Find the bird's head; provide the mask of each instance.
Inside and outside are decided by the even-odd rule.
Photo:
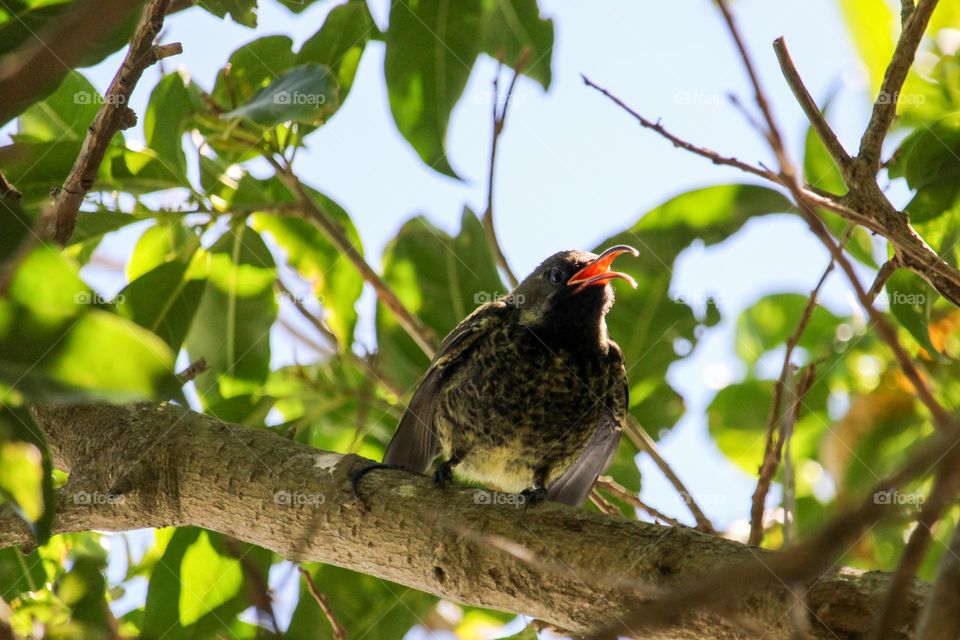
[[[548,258],[520,283],[511,295],[512,301],[519,311],[520,323],[534,330],[545,329],[547,324],[555,325],[556,329],[574,331],[579,325],[596,328],[613,303],[614,297],[610,282],[618,278],[626,280],[633,288],[637,283],[627,274],[611,270],[614,259],[624,253],[639,255],[638,250],[626,245],[617,245],[606,250],[599,255],[579,250],[561,251]]]

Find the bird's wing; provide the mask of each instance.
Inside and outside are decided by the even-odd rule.
[[[440,450],[439,438],[434,426],[434,415],[437,397],[446,374],[461,361],[472,345],[494,324],[502,320],[508,308],[503,301],[493,301],[479,307],[459,324],[444,340],[413,396],[384,455],[383,463],[399,466],[410,471],[424,473]]]
[[[628,385],[622,352],[615,343],[610,342],[610,358],[608,366],[609,382],[605,411],[594,434],[585,449],[565,473],[548,487],[547,499],[580,507],[587,499],[598,477],[609,465],[617,451],[628,405]]]

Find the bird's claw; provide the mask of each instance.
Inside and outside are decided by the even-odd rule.
[[[542,486],[536,486],[532,488],[524,490],[520,494],[525,498],[524,503],[524,507],[525,509],[543,502],[546,498],[547,494],[547,490]]]
[[[453,478],[452,466],[447,461],[438,466],[433,476],[434,483],[436,487],[441,488],[445,487],[448,483],[452,482]]]

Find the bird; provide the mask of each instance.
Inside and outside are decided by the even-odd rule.
[[[615,257],[625,253],[640,255],[632,246],[616,245],[598,254],[577,250],[559,251],[545,260],[509,293],[479,306],[445,337],[410,401],[387,448],[382,463],[362,469],[354,477],[354,489],[359,497],[358,480],[369,470],[386,467],[424,474],[438,456],[443,456],[433,475],[436,486],[446,486],[454,477],[522,496],[519,503],[529,506],[548,500],[582,507],[596,481],[615,455],[628,408],[628,383],[622,350],[608,337],[605,317],[614,303],[613,280],[622,279],[635,288],[637,283],[627,274],[610,270]]]

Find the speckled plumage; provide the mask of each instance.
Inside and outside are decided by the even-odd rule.
[[[385,463],[424,473],[439,453],[444,459],[436,477],[443,481],[451,468],[457,476],[511,492],[546,490],[546,498],[581,505],[616,451],[627,406],[627,380],[620,348],[608,339],[604,317],[614,300],[609,280],[579,289],[567,284],[570,277],[598,258],[594,254],[569,250],[550,257],[505,298],[482,305],[458,325],[445,340],[413,398],[384,457]]]

